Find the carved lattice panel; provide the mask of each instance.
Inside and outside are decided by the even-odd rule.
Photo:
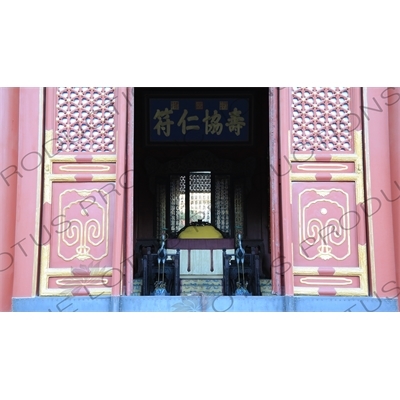
[[[284,259],[286,271],[291,271],[291,279],[286,272],[285,279],[294,287],[286,288],[287,292],[299,295],[368,295],[368,284],[365,213],[362,207],[364,200],[364,185],[362,135],[361,126],[354,127],[354,118],[360,110],[361,91],[357,88],[314,88],[304,87],[288,89],[286,98],[290,103],[290,107],[282,106],[282,113],[289,111],[290,115],[281,115],[282,121],[291,121],[286,137],[281,135],[281,159],[290,163],[289,168],[283,163],[285,171],[280,177],[283,191],[282,220],[291,222],[286,228],[292,235],[285,235],[284,247],[285,251]]]
[[[161,184],[157,184],[157,217],[156,215],[157,220],[156,222],[157,226],[156,230],[157,236],[161,237],[161,233],[163,233],[167,226],[167,222],[166,195],[166,188],[164,183],[159,183]]]
[[[57,128],[56,132],[58,152],[115,152],[115,122],[114,124],[115,112],[114,104],[115,100],[114,88],[108,87],[59,87],[57,90]]]
[[[186,201],[185,197],[186,189],[186,178],[184,175],[178,176],[171,176],[170,181],[170,208],[170,216],[171,232],[177,232],[185,226]]]
[[[293,101],[292,105],[293,111],[293,126],[292,147],[297,151],[352,151],[352,142],[350,114],[350,101],[349,88],[341,87],[297,87],[293,89]]]
[[[211,223],[211,173],[203,172],[205,173],[189,173],[189,196],[190,222],[195,222],[201,219],[205,222]]]
[[[230,231],[230,220],[229,216],[230,214],[229,193],[229,189],[230,181],[229,176],[217,175],[215,179],[215,226],[223,232],[228,234]]]
[[[244,217],[243,219],[244,211],[244,185],[242,181],[237,181],[234,186],[234,237],[237,238],[240,232],[243,236],[244,230]]]

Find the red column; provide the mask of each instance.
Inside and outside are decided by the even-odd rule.
[[[115,212],[115,220],[113,240],[114,242],[113,267],[112,284],[112,296],[117,296],[121,295],[122,277],[123,272],[121,263],[123,260],[124,250],[123,246],[124,232],[123,226],[124,216],[124,198],[126,191],[126,186],[121,186],[118,181],[125,176],[126,168],[126,144],[127,140],[126,136],[127,112],[127,100],[123,101],[123,98],[127,99],[127,88],[116,88],[116,96],[119,100],[117,104],[118,110],[116,119],[117,133],[117,140],[116,151],[117,155],[116,178],[116,185],[118,192],[121,191],[122,195],[116,197]],[[115,271],[118,269],[119,273]]]
[[[369,262],[371,279],[371,291],[373,296],[386,297],[394,297],[397,291],[392,289],[396,287],[395,251],[393,237],[393,227],[394,223],[392,209],[394,203],[390,201],[392,197],[392,185],[391,166],[390,155],[391,151],[389,137],[389,108],[386,103],[392,100],[384,98],[387,88],[372,87],[364,89],[363,105],[366,164],[366,199],[365,207],[368,217]]]
[[[289,162],[290,158],[289,149],[289,136],[291,129],[292,108],[291,107],[291,87],[280,89],[279,100],[279,121],[280,149],[279,153],[281,168],[280,172],[281,188],[281,216],[282,256],[280,265],[283,270],[283,276],[285,289],[284,294],[288,296],[294,296],[293,262],[292,251],[292,218],[291,220],[292,211],[290,201],[290,192],[291,184],[290,175],[291,165]],[[274,265],[279,265],[276,261]]]
[[[127,141],[126,145],[127,149],[126,171],[124,187],[126,191],[126,237],[125,246],[126,288],[126,295],[131,295],[134,276],[133,277],[134,255],[134,245],[135,241],[134,226],[134,190],[133,186],[134,172],[134,95],[133,88],[128,88],[128,110]]]
[[[0,203],[2,208],[2,212],[0,228],[0,311],[11,311],[12,288],[14,268],[15,239],[14,237],[16,221],[16,198],[18,170],[18,126],[19,88],[0,88],[0,136],[1,140],[0,153]]]
[[[269,126],[270,168],[270,219],[271,255],[271,273],[272,285],[274,293],[282,295],[281,271],[276,267],[282,264],[280,226],[280,208],[279,185],[279,123],[278,88],[269,88]]]
[[[19,123],[19,134],[20,140],[18,146],[18,163],[20,175],[18,183],[16,204],[18,219],[16,224],[14,241],[17,245],[15,249],[15,261],[13,287],[13,297],[28,297],[35,296],[37,288],[37,272],[40,249],[39,233],[40,223],[42,180],[42,169],[44,157],[42,146],[43,138],[43,90],[39,88],[20,88]],[[45,237],[41,242],[45,242],[49,239]]]
[[[391,185],[391,196],[390,198],[392,206],[393,223],[394,245],[397,285],[390,284],[386,286],[386,289],[390,291],[389,297],[393,297],[397,295],[399,307],[400,310],[400,234],[400,157],[399,159],[400,151],[400,88],[388,88],[388,90],[384,92],[385,104],[389,111],[389,131],[390,153]],[[397,287],[395,290],[392,288]]]

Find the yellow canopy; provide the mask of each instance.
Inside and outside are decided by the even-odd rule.
[[[179,238],[184,239],[204,239],[223,238],[223,235],[216,229],[211,225],[206,225],[204,226],[189,226],[182,231],[178,236]]]

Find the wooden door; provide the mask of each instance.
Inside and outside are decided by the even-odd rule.
[[[361,88],[299,88],[286,88],[280,91],[280,150],[282,201],[282,230],[284,259],[282,265],[284,276],[285,293],[289,295],[368,295],[368,282],[364,193],[363,153],[361,118]]]
[[[121,96],[123,89],[100,87],[65,87],[46,89],[44,187],[42,217],[40,279],[39,295],[117,295],[121,293],[124,273],[121,262],[123,257],[123,214],[125,187],[120,181],[124,174],[126,143],[126,97]]]

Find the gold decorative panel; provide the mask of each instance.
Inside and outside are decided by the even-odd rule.
[[[81,261],[90,259],[98,261],[104,258],[108,253],[108,233],[109,219],[110,197],[108,193],[103,190],[94,189],[90,190],[83,190],[69,189],[61,193],[59,197],[59,207],[60,223],[65,224],[69,224],[69,228],[58,235],[58,244],[57,255],[65,261],[69,261],[76,258]],[[104,201],[100,200],[100,196]]]
[[[299,195],[299,210],[300,222],[299,226],[300,250],[300,255],[308,260],[314,260],[318,258],[325,260],[333,259],[338,260],[343,260],[350,256],[350,216],[349,195],[342,189],[313,189],[304,189]],[[307,251],[305,251],[303,245],[307,246]],[[314,248],[310,255],[311,248]]]
[[[55,151],[59,143],[60,132],[49,130],[46,134],[46,143],[44,179],[43,216],[39,295],[45,295],[74,296],[101,295],[110,295],[113,270],[112,262],[113,252],[114,215],[116,199],[120,194],[116,185],[116,156],[111,154],[86,156],[83,152],[75,152],[71,157]]]

